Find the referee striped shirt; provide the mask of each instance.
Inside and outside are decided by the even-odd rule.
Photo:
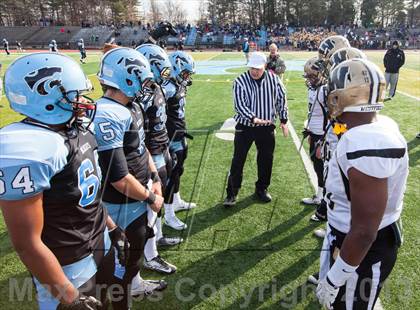
[[[235,79],[233,86],[234,109],[236,113],[234,118],[237,122],[246,126],[258,126],[252,123],[254,117],[265,120],[270,120],[274,125],[276,116],[280,119],[281,123],[287,123],[288,115],[286,92],[285,88],[278,76],[266,70],[261,80],[257,81],[253,79],[248,70]]]

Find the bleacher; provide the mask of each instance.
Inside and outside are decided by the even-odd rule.
[[[40,47],[42,48],[48,46],[51,40],[55,39],[59,48],[70,48],[69,43],[72,37],[80,31],[81,27],[75,26],[51,26],[49,27],[42,27],[23,42],[24,46],[29,47]]]
[[[95,26],[97,27],[85,28],[81,28],[79,32],[74,35],[70,40],[70,44],[71,48],[77,48],[77,43],[80,38],[83,38],[85,45],[85,47],[90,48],[99,48],[103,46],[105,42],[109,41],[113,34],[113,31],[109,27],[103,26]]]
[[[235,42],[235,40],[234,35],[230,34],[225,34],[223,37],[223,45],[226,46],[233,46]]]
[[[42,29],[42,27],[30,27],[16,26],[14,27],[0,27],[0,39],[1,41],[4,37],[8,40],[10,45],[15,45],[15,41],[17,41],[22,42],[26,40]]]

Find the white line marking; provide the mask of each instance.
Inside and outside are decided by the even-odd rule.
[[[306,153],[303,147],[302,147],[299,153],[300,153],[301,158],[308,176],[311,184],[315,191],[317,191],[318,185],[317,181],[317,177],[311,161],[309,157]],[[292,124],[289,119],[288,125],[289,131],[297,150],[299,151],[300,143],[301,143]]]
[[[409,94],[398,90],[396,92],[398,93],[406,96],[417,101],[420,101],[420,98]]]

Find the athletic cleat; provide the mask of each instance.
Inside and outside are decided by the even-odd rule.
[[[179,237],[168,237],[164,236],[157,240],[157,245],[160,246],[174,246],[179,244],[183,242],[183,238]]]
[[[323,222],[327,221],[327,220],[326,216],[323,215],[318,212],[316,212],[311,216],[310,220],[314,222]]]
[[[321,199],[314,195],[312,198],[304,198],[300,201],[304,204],[307,205],[320,205],[321,203]]]
[[[315,273],[315,274],[309,276],[307,280],[307,282],[315,285],[318,285],[319,279],[319,273]]]
[[[325,239],[324,238],[326,234],[326,230],[322,228],[314,230],[314,232],[313,232],[315,236],[321,239]]]
[[[236,202],[236,196],[227,196],[224,201],[223,204],[223,206],[227,208],[235,206]]]
[[[186,210],[189,210],[197,207],[196,203],[191,202],[187,202],[181,199],[182,200],[173,203],[174,211],[175,212]]]
[[[167,282],[163,280],[147,280],[141,279],[140,282],[135,285],[132,285],[131,290],[131,296],[135,297],[136,296],[144,295],[147,296],[152,294],[155,292],[162,291],[168,287]]]
[[[165,224],[170,227],[176,230],[183,230],[187,228],[187,224],[183,223],[180,219],[175,216],[177,215],[170,216],[165,213]]]
[[[161,273],[170,274],[175,273],[177,269],[176,266],[173,265],[163,260],[159,255],[154,258],[148,261],[144,258],[143,266],[147,269],[156,271]]]

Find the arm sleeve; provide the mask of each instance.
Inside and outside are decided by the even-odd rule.
[[[255,115],[251,110],[249,107],[249,103],[245,92],[241,86],[235,81],[233,88],[234,107],[236,112],[242,117],[251,120],[255,117]]]
[[[129,173],[128,168],[127,162],[122,148],[115,148],[117,149],[112,149],[104,151],[98,153],[99,155],[99,163],[102,171],[105,172],[105,179],[112,183],[118,181],[124,177]]]
[[[129,116],[125,118],[118,118],[117,116],[111,117],[105,117],[101,116],[95,117],[95,136],[98,143],[98,150],[99,152],[123,147],[123,143],[125,132],[129,130],[131,121],[131,115],[127,115]]]
[[[276,110],[279,116],[280,120],[282,124],[286,124],[288,120],[288,114],[287,97],[285,88],[280,79],[276,75],[276,80],[277,94],[278,94],[276,102]]]
[[[9,200],[20,200],[28,198],[40,193],[50,188],[50,181],[53,176],[63,168],[59,167],[51,163],[28,160],[2,159],[2,167],[0,167],[0,199]]]

